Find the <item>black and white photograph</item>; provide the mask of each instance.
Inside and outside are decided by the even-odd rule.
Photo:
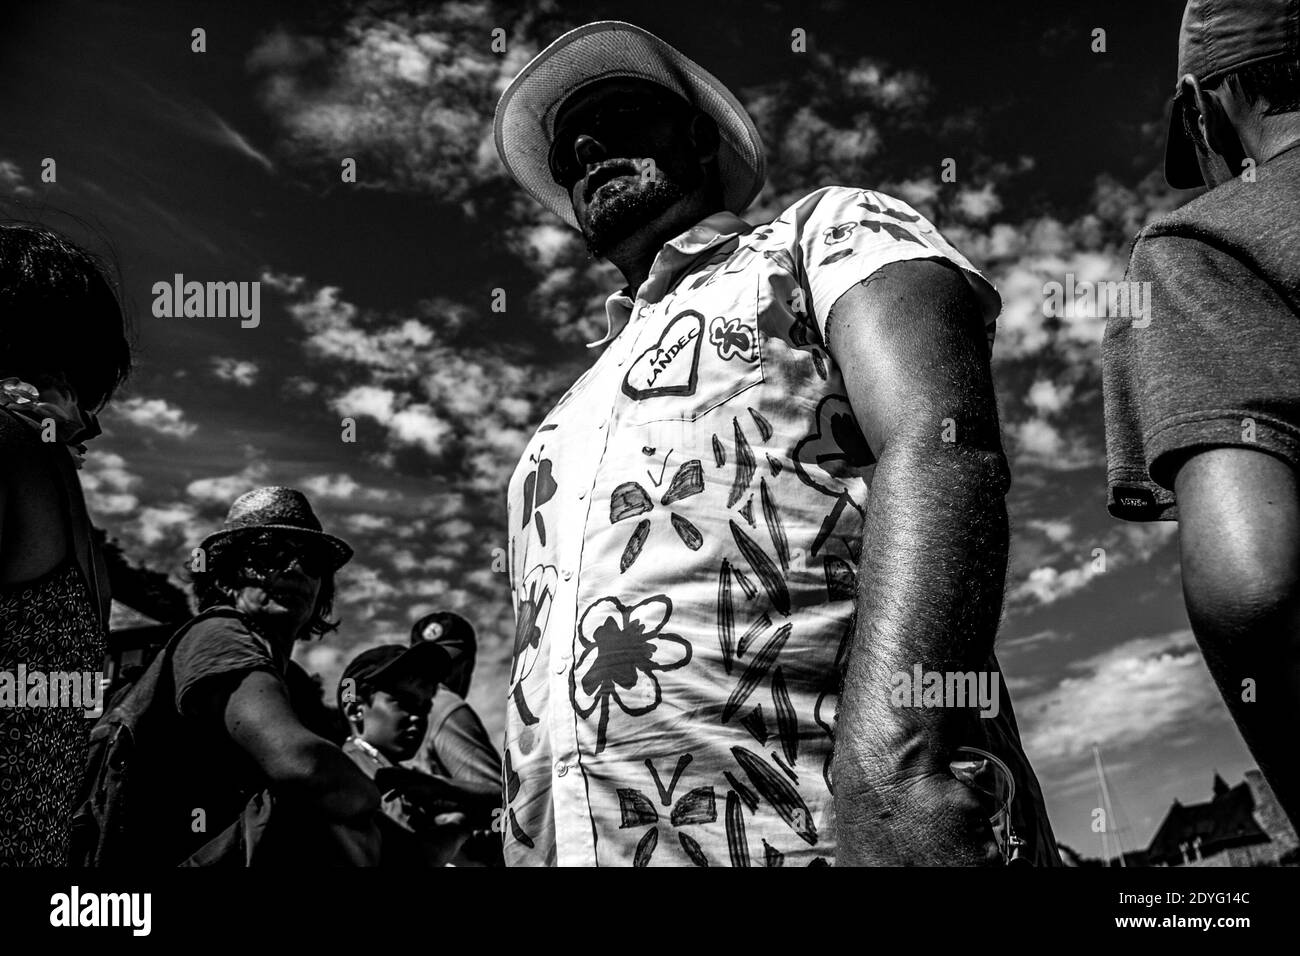
[[[874,906],[925,921],[935,899],[981,892],[1003,928],[1177,941],[1197,932],[1226,947],[1285,925],[1300,850],[1300,0],[1122,0],[876,3],[778,0],[4,0],[0,5],[0,874],[32,903],[0,902],[2,923],[91,940],[180,934],[185,920],[282,887],[329,941],[331,907],[409,893],[383,920],[463,919],[494,935],[548,915],[503,904],[549,890],[463,869],[805,867],[859,870],[762,888],[712,877],[609,889],[665,911],[727,912],[729,946],[768,920],[791,925],[812,901],[884,894]]]

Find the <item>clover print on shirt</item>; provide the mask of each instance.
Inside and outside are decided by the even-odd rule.
[[[720,358],[726,362],[737,356],[748,363],[757,361],[756,339],[753,333],[740,318],[725,318],[720,316],[713,319],[709,328],[709,340],[715,347]]]
[[[666,821],[649,795],[637,789],[626,787],[617,789],[621,820],[620,829],[648,827],[638,842],[633,857],[633,867],[647,867],[659,844],[661,827],[668,825],[675,831],[681,848],[694,866],[709,867],[707,856],[696,840],[681,827],[714,823],[717,819],[716,796],[713,786],[695,787],[672,803],[675,790],[683,772],[693,759],[689,752],[679,756],[668,786],[665,787],[653,760],[647,757],[644,762],[650,773],[662,805],[669,810]]]
[[[617,486],[610,496],[610,523],[615,524],[626,519],[651,512],[654,506],[649,494],[638,481],[627,481]],[[695,459],[681,464],[661,500],[662,507],[702,493],[704,487],[704,476],[701,460]],[[651,530],[650,518],[643,518],[633,530],[620,560],[620,573],[626,572],[641,554]],[[703,535],[687,518],[675,512],[670,512],[670,523],[684,545],[693,551],[699,550],[703,543]],[[651,472],[649,476],[652,483],[658,485]]]

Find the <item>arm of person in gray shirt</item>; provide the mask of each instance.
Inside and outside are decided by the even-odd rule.
[[[1153,379],[1167,381],[1167,387],[1152,386],[1144,449],[1153,479],[1174,489],[1178,512],[1184,598],[1192,628],[1229,711],[1285,812],[1300,827],[1300,762],[1295,759],[1294,732],[1300,724],[1300,423],[1300,317],[1277,289],[1229,251],[1183,237],[1163,237],[1136,248],[1131,277],[1152,282],[1152,331],[1159,354],[1148,359]]]
[[[1107,408],[1112,470],[1141,479],[1146,472],[1151,486],[1172,491],[1179,523],[1183,589],[1190,623],[1222,696],[1275,795],[1293,822],[1300,826],[1300,761],[1296,761],[1293,735],[1300,722],[1300,390],[1300,316],[1276,282],[1268,281],[1231,249],[1188,235],[1162,235],[1138,240],[1128,278],[1150,287],[1151,321],[1141,325],[1112,320],[1106,359],[1110,385]]]
[[[1300,724],[1300,488],[1295,470],[1277,457],[1251,449],[1228,447],[1198,451],[1178,469],[1175,485],[1180,511],[1180,545],[1184,595],[1191,624],[1215,681],[1244,738],[1285,812],[1300,827],[1300,760],[1296,759],[1295,734]]]

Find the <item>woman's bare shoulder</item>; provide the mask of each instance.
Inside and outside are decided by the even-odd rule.
[[[0,410],[0,481],[12,488],[12,482],[29,480],[34,468],[38,468],[44,451],[37,432],[5,411]]]
[[[22,423],[13,415],[0,408],[0,449],[8,461],[9,455],[30,454],[36,445],[37,434],[31,427]]]

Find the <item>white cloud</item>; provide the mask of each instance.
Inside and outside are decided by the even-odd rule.
[[[1046,565],[1032,569],[1023,580],[1010,589],[1008,604],[1026,604],[1047,605],[1079,592],[1101,575],[1148,561],[1177,532],[1174,522],[1155,522],[1146,524],[1130,523],[1110,526],[1106,537],[1094,548],[1089,548],[1088,557],[1083,563],[1062,570]]]
[[[399,441],[423,448],[430,455],[438,455],[444,452],[446,443],[451,435],[451,427],[440,418],[435,410],[427,404],[414,404],[394,414],[388,423],[390,431]]]
[[[884,64],[868,58],[864,58],[844,68],[844,80],[847,93],[865,98],[886,109],[913,108],[923,105],[928,97],[928,82],[922,73],[911,71],[892,71]]]
[[[1084,588],[1100,572],[1094,563],[1090,562],[1079,566],[1062,570],[1047,566],[1033,569],[1021,583],[1012,591],[1013,599],[1031,599],[1035,602],[1043,605],[1053,603]]]
[[[167,436],[185,439],[194,434],[198,426],[186,421],[183,410],[163,399],[149,399],[137,397],[114,402],[110,407],[112,415],[119,417],[135,425]]]
[[[333,402],[334,408],[345,416],[366,416],[385,423],[392,418],[396,395],[389,389],[366,385],[360,385],[352,388]]]
[[[204,503],[218,504],[227,508],[238,496],[264,483],[269,470],[263,462],[253,462],[239,473],[194,480],[187,485],[186,492],[190,497]]]
[[[350,384],[341,390],[326,386],[322,398],[340,415],[375,420],[385,427],[388,447],[375,458],[400,448],[417,448],[436,458],[462,460],[466,472],[457,477],[470,488],[500,495],[528,439],[538,410],[547,407],[578,373],[557,364],[520,363],[501,354],[496,346],[462,347],[442,342],[476,313],[465,304],[433,299],[419,303],[417,316],[363,310],[345,299],[336,286],[311,287],[297,277],[275,276],[274,287],[294,290],[285,308],[307,333],[303,346],[311,358],[346,370]]]
[[[583,249],[579,234],[566,226],[557,225],[554,221],[546,221],[512,231],[510,237],[544,274],[555,267],[562,255]]]
[[[1207,671],[1190,631],[1184,630],[1157,637],[1133,639],[1093,657],[1070,664],[1071,675],[1060,680],[1052,689],[1016,701],[1016,708],[1026,749],[1036,760],[1069,762],[1084,756],[1094,742],[1112,750],[1134,745],[1204,722],[1220,720],[1221,699]]]
[[[1013,456],[1013,467],[1018,470],[1023,467],[1034,466],[1057,470],[1069,470],[1102,465],[1104,461],[1104,449],[1088,427],[1071,426],[1068,431],[1042,418],[1031,418],[1018,422],[1008,423],[1005,430],[1012,440]]]
[[[143,507],[133,525],[136,537],[145,547],[153,547],[166,542],[180,546],[195,543],[205,533],[205,525],[199,521],[197,511],[192,505],[182,502]]]
[[[22,197],[29,197],[35,194],[26,184],[21,169],[18,164],[12,161],[0,159],[0,193],[10,193],[15,196]]]
[[[261,78],[261,101],[281,132],[278,150],[297,165],[310,167],[337,180],[340,156],[357,159],[358,187],[431,194],[452,202],[463,199],[474,184],[505,175],[491,150],[491,107],[498,85],[513,72],[522,44],[511,38],[512,57],[497,56],[486,41],[483,25],[494,21],[486,3],[459,3],[388,17],[360,10],[329,38],[275,30],[248,57],[248,67]]]
[[[315,499],[329,499],[341,501],[355,501],[359,499],[371,501],[384,501],[394,497],[394,493],[382,488],[364,486],[350,475],[345,473],[306,475],[296,480],[296,485]]]
[[[367,621],[379,613],[382,605],[391,600],[402,596],[402,590],[392,582],[391,576],[380,569],[354,560],[344,567],[337,576],[338,597],[352,607],[352,615]]]
[[[252,361],[235,359],[230,357],[214,357],[212,361],[214,376],[223,381],[227,381],[245,387],[252,386],[256,381],[259,371],[259,366]]]
[[[896,195],[914,207],[920,209],[929,209],[931,204],[940,196],[940,184],[937,178],[920,178],[907,180],[886,186],[883,191],[890,195]]]
[[[1073,386],[1065,383],[1059,384],[1047,379],[1038,379],[1031,386],[1026,396],[1028,403],[1037,410],[1044,413],[1057,413],[1065,408],[1073,392]]]
[[[1073,532],[1073,526],[1071,522],[1066,520],[1035,520],[1028,521],[1028,526],[1042,531],[1047,538],[1054,543],[1060,544],[1067,540]]]
[[[341,518],[346,530],[356,534],[360,534],[379,531],[386,531],[392,527],[393,519],[386,515],[378,515],[366,512],[357,512],[344,515]]]
[[[992,183],[987,183],[979,189],[964,188],[959,192],[957,200],[957,208],[967,218],[974,221],[982,221],[1001,210],[1002,204]]]
[[[999,651],[1017,647],[1026,647],[1041,644],[1055,643],[1063,639],[1065,635],[1055,630],[1048,629],[1035,632],[1021,637],[997,641]],[[1041,681],[1021,677],[1013,682],[1010,678],[1006,681],[1008,688],[1013,690],[1036,687]]]
[[[336,703],[338,685],[347,663],[361,648],[346,649],[317,643],[308,644],[301,642],[294,647],[293,659],[309,673],[320,676],[324,700],[332,706]]]
[[[390,437],[399,444],[419,447],[432,456],[437,456],[446,451],[446,445],[452,435],[452,427],[427,403],[413,403],[397,409],[398,397],[393,391],[375,386],[356,386],[331,403],[336,411],[345,416],[364,416],[373,418],[385,426]]]
[[[134,491],[141,483],[142,479],[128,469],[125,459],[118,454],[91,449],[87,454],[84,468],[79,474],[89,510],[96,515],[121,515],[129,513],[138,506],[139,500]]]

